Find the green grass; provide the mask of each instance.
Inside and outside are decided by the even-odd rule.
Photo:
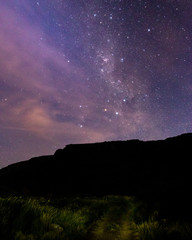
[[[100,198],[93,197],[85,198],[76,197],[57,199],[34,198],[12,197],[5,197],[0,198],[0,239],[5,240],[84,240],[88,239],[93,240],[166,240],[172,239],[177,240],[192,240],[192,224],[189,222],[184,222],[178,219],[172,220],[160,216],[158,210],[154,206],[150,207],[146,204],[131,197],[109,196]]]

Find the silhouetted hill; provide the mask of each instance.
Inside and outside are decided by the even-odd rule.
[[[69,145],[62,149],[57,150],[54,155],[37,157],[32,159],[14,164],[0,170],[0,193],[13,193],[37,195],[57,195],[79,194],[98,195],[115,194],[153,196],[172,195],[176,196],[181,195],[189,196],[191,189],[191,182],[192,178],[191,169],[191,158],[192,134],[185,134],[177,137],[169,138],[165,140],[151,141],[146,142],[137,140],[98,143],[92,144],[85,144]]]

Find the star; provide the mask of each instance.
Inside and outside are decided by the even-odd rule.
[[[106,64],[109,60],[108,58],[104,58],[103,60]]]

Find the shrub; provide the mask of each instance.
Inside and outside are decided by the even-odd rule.
[[[192,240],[192,227],[191,222],[175,221],[168,219],[161,219],[157,209],[150,208],[143,203],[137,201],[133,198],[129,197],[111,196],[101,198],[92,197],[88,198],[75,198],[53,199],[54,200],[45,199],[14,197],[0,198],[0,239],[7,240],[83,240],[87,239],[96,240],[170,240]]]

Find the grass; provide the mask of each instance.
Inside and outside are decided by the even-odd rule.
[[[192,223],[184,221],[162,217],[157,207],[151,206],[149,207],[146,203],[139,201],[132,197],[110,196],[100,198],[96,197],[82,198],[80,197],[56,199],[34,198],[12,197],[4,197],[0,198],[0,239],[5,240],[89,240],[166,240],[173,239],[176,240],[192,240]]]

